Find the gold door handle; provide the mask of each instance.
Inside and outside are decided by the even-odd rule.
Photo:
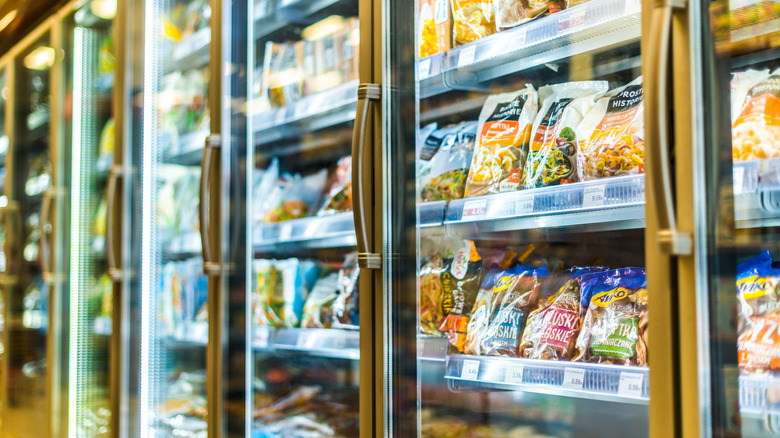
[[[371,121],[369,117],[374,104],[381,102],[381,86],[376,84],[361,84],[358,89],[358,99],[356,117],[353,129],[352,152],[352,172],[353,208],[353,218],[355,226],[356,240],[358,251],[358,263],[360,268],[367,269],[381,269],[382,263],[382,254],[371,251],[371,244],[368,234],[368,227],[366,219],[365,202],[365,191],[363,185],[363,181],[365,173],[365,162],[366,148],[371,142],[366,141],[367,127]]]
[[[54,194],[51,188],[44,192],[42,202],[39,221],[39,231],[40,237],[39,244],[42,275],[44,282],[50,284],[53,280],[54,274],[51,270],[51,247],[49,237],[53,232],[53,226],[50,219],[51,213],[51,205],[54,199]]]
[[[216,134],[211,134],[206,140],[201,165],[200,193],[199,208],[200,230],[202,245],[202,252],[204,264],[204,274],[209,275],[218,274],[221,270],[217,261],[213,257],[210,239],[210,227],[209,208],[211,200],[211,191],[210,182],[213,166],[212,167],[214,154],[219,151],[221,144],[220,136]]]
[[[117,282],[122,280],[122,270],[117,260],[122,256],[116,254],[116,250],[114,244],[114,233],[116,224],[115,209],[116,194],[119,187],[119,181],[122,177],[122,170],[120,165],[115,165],[111,167],[107,184],[106,207],[105,249],[109,275],[113,281]]]

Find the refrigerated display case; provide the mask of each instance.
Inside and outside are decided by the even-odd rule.
[[[230,23],[222,49],[228,65],[237,66],[222,73],[223,100],[229,102],[219,124],[222,171],[222,189],[221,220],[225,230],[221,242],[225,312],[225,388],[231,388],[225,400],[226,424],[246,425],[245,431],[228,429],[237,436],[358,436],[361,346],[359,301],[365,293],[360,283],[352,202],[352,139],[360,74],[363,29],[358,0],[288,1],[233,2],[223,7],[223,25]]]

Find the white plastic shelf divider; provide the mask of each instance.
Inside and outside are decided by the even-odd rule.
[[[645,176],[636,175],[606,178],[584,182],[455,200],[450,202],[445,217],[444,225],[452,225],[478,222],[494,224],[495,231],[517,229],[566,227],[602,224],[605,229],[644,227],[644,208]]]
[[[305,97],[298,101],[285,106],[253,115],[255,141],[256,145],[266,144],[283,139],[299,136],[304,132],[309,132],[333,126],[354,120],[356,111],[358,79],[316,94]]]
[[[593,0],[587,3],[518,26],[512,29],[452,49],[443,56],[443,65],[440,73],[436,73],[434,58],[428,57],[418,62],[418,77],[421,97],[429,97],[450,89],[468,89],[479,83],[501,76],[572,57],[577,54],[638,40],[640,36],[640,0]],[[429,69],[428,60],[432,63]]]
[[[360,353],[359,331],[353,330],[331,329],[287,328],[272,328],[254,325],[252,345],[255,350],[273,352],[284,354],[292,352],[315,356],[355,360],[359,359]]]
[[[482,387],[504,390],[513,390],[618,402],[641,404],[647,404],[649,400],[648,368],[575,362],[466,355],[447,355],[445,377],[454,389]]]
[[[324,216],[316,216],[274,223],[261,224],[255,228],[253,241],[255,252],[264,253],[272,253],[295,248],[315,248],[346,247],[356,245],[356,240],[354,227],[353,216],[351,212],[346,212]]]

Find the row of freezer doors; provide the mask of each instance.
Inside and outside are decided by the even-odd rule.
[[[780,436],[780,261],[780,239],[780,3],[771,0],[703,1],[685,4],[629,0],[420,0],[413,2],[354,0],[85,0],[67,4],[0,58],[0,359],[0,435],[11,437],[254,437],[409,436],[435,437]]]

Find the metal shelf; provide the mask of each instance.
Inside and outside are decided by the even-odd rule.
[[[780,388],[780,379],[767,373],[758,375],[747,375],[739,376],[739,398],[740,414],[750,416],[762,416],[771,415],[776,418],[780,417],[780,403],[769,400],[767,396],[768,392],[776,393]]]
[[[640,2],[636,0],[594,0],[585,4],[536,20],[453,49],[444,54],[439,68],[438,55],[420,60],[418,64],[418,77],[421,97],[429,97],[453,89],[469,89],[482,82],[512,73],[521,71],[598,49],[638,40],[641,32]]]
[[[186,346],[206,346],[208,343],[208,322],[200,321],[182,321],[177,325],[173,334],[166,339],[170,343],[179,344]]]
[[[421,203],[417,204],[418,214],[419,215],[418,224],[420,228],[426,227],[439,226],[443,223],[444,218],[447,207],[448,201],[435,201],[437,202]]]
[[[202,153],[205,146],[205,142],[209,135],[209,129],[201,129],[196,131],[179,135],[177,139],[175,136],[167,136],[161,139],[161,143],[169,145],[164,149],[164,161],[168,163],[186,165],[199,165],[202,158]]]
[[[733,163],[733,186],[736,227],[741,229],[780,226],[780,158],[737,162]]]
[[[316,216],[275,223],[265,223],[255,227],[253,242],[255,253],[267,253],[282,252],[286,250],[341,247],[347,247],[356,245],[356,240],[354,227],[353,216],[351,212],[346,212],[324,216]]]
[[[588,363],[497,357],[462,355],[447,355],[445,377],[453,390],[460,390],[478,388],[485,388],[501,390],[514,390],[596,400],[641,404],[649,404],[649,368]]]
[[[93,329],[95,334],[103,336],[110,336],[112,333],[112,318],[109,316],[99,316],[95,318],[94,323]]]
[[[417,341],[418,349],[418,356],[421,360],[439,362],[445,362],[449,344],[448,339],[442,336],[418,335]]]
[[[188,232],[182,235],[175,236],[170,239],[164,247],[163,254],[163,258],[167,260],[178,260],[202,255],[201,240],[200,233],[194,231],[192,232]]]
[[[475,226],[482,232],[548,228],[561,228],[576,227],[581,231],[593,231],[642,228],[645,223],[644,201],[645,185],[645,175],[628,176],[607,178],[585,182],[505,193],[451,201],[448,206],[444,221],[444,226],[457,226],[464,225]]]
[[[737,42],[772,34],[780,31],[780,19],[775,19],[773,20],[759,23],[755,25],[735,30],[731,32],[731,36],[730,38],[731,42]]]
[[[172,61],[169,70],[188,70],[203,67],[207,65],[209,61],[209,45],[211,41],[211,31],[210,27],[205,27],[178,42],[173,46],[171,55]]]
[[[358,360],[360,355],[359,331],[352,330],[330,329],[284,328],[273,328],[262,326],[253,326],[252,348],[259,351],[273,352],[281,354],[293,353],[332,358]]]
[[[334,126],[354,120],[356,111],[358,81],[356,80],[338,86],[326,91],[309,96],[284,107],[275,108],[269,111],[253,115],[255,145],[271,143],[282,139],[298,137],[303,133]]]

